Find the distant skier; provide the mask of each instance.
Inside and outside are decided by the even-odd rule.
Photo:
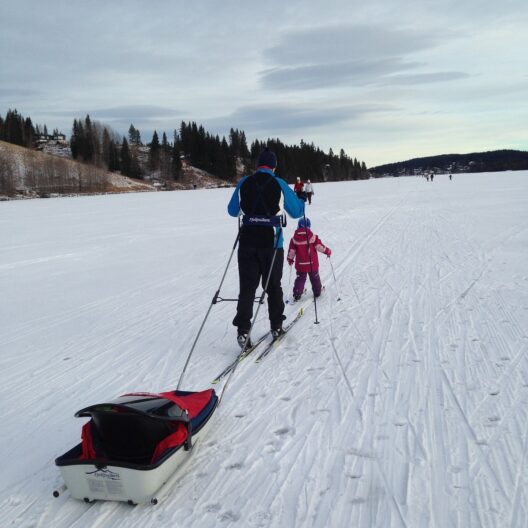
[[[322,286],[319,274],[319,264],[317,252],[323,253],[329,257],[331,256],[331,250],[322,243],[318,236],[310,230],[311,224],[309,219],[301,218],[298,223],[298,228],[290,241],[287,259],[289,266],[293,265],[295,260],[295,267],[297,274],[293,290],[293,296],[295,300],[299,300],[303,292],[307,275],[309,276],[314,296],[317,297],[321,295]]]
[[[248,337],[251,324],[255,294],[260,281],[264,287],[269,274],[269,282],[267,287],[269,320],[273,336],[278,337],[282,332],[284,305],[281,283],[284,258],[283,239],[280,225],[277,221],[281,212],[281,204],[284,200],[284,209],[292,218],[300,218],[304,213],[304,203],[298,199],[285,181],[275,175],[277,163],[276,155],[267,148],[259,156],[256,172],[249,176],[244,177],[239,181],[228,205],[228,212],[230,216],[236,217],[243,214],[239,240],[238,259],[240,293],[238,299],[237,312],[232,324],[238,328],[237,341],[241,347],[251,347]]]
[[[311,204],[311,200],[314,193],[313,186],[309,178],[304,186],[304,189],[303,189],[305,193],[309,204]]]
[[[452,178],[452,174],[449,174],[449,179],[451,182]]]
[[[294,185],[294,192],[296,193],[297,197],[306,202],[306,195],[304,192],[304,184],[299,176],[298,178],[297,176],[296,182]]]
[[[434,176],[433,172],[430,177],[431,181],[432,182],[433,182]]]

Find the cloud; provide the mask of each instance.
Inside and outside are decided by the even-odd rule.
[[[40,94],[39,90],[27,88],[13,87],[0,87],[0,98],[13,98],[14,94],[17,97],[30,97],[35,96]]]
[[[285,68],[278,68],[264,72],[262,79],[263,86],[272,89],[303,89],[330,88],[340,85],[361,85],[372,84],[380,78],[388,74],[417,67],[422,64],[418,62],[405,62],[397,57],[377,60],[358,60],[340,63],[327,63],[314,65]]]
[[[283,35],[279,43],[265,51],[265,57],[274,64],[271,68],[262,71],[260,80],[263,88],[279,90],[306,90],[347,86],[364,86],[392,81],[398,84],[420,83],[456,80],[468,76],[460,72],[440,72],[393,75],[403,71],[415,70],[430,65],[414,60],[408,60],[408,56],[422,52],[438,46],[441,41],[437,34],[429,31],[395,29],[372,25],[348,25],[299,30],[292,31]],[[443,39],[456,38],[462,35],[445,30],[442,34]]]
[[[272,62],[279,66],[307,65],[321,63],[332,63],[349,61],[376,60],[422,51],[436,46],[440,40],[436,33],[414,30],[393,29],[377,25],[341,25],[290,31],[282,35],[280,42],[266,51],[265,56]],[[446,39],[446,32],[441,36]]]
[[[127,106],[122,106],[92,110],[90,114],[99,119],[115,119],[119,120],[124,119],[131,120],[160,119],[174,118],[181,114],[181,112],[172,108],[153,105],[125,105]]]
[[[83,118],[87,113],[92,119],[101,121],[115,126],[128,128],[130,123],[149,127],[156,128],[156,124],[163,124],[163,122],[170,121],[169,129],[178,122],[179,117],[182,115],[181,111],[167,107],[152,105],[125,105],[113,107],[96,109],[78,110],[71,110],[49,111],[48,115],[53,116],[71,118],[71,119],[79,117]]]
[[[464,79],[471,77],[469,74],[462,72],[436,72],[434,73],[401,74],[388,76],[381,80],[379,84],[388,85],[398,85],[421,84],[450,81]]]
[[[275,134],[284,132],[303,131],[316,127],[323,127],[357,120],[369,114],[396,110],[393,106],[379,104],[347,105],[329,107],[283,104],[253,105],[241,107],[228,116],[208,121],[208,125],[218,127],[225,123],[237,128],[243,129],[252,134],[267,133],[272,129]]]

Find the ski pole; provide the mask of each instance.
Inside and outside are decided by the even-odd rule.
[[[178,382],[176,390],[178,390],[181,384],[187,368],[191,357],[193,353],[198,340],[200,336],[206,321],[209,315],[213,305],[217,303],[218,297],[225,278],[234,253],[240,237],[240,230],[239,230],[225,269],[219,285],[200,327],[187,358]]]
[[[307,222],[305,214],[305,207],[303,210],[304,227],[306,236],[308,253],[309,257],[310,265],[310,277],[314,276],[313,275],[313,266],[309,240]],[[315,319],[314,324],[319,324],[317,310],[317,299],[314,292],[313,294],[314,298],[314,303]],[[312,289],[313,291],[313,284]],[[310,281],[311,283],[311,278]]]
[[[333,276],[336,289],[338,297],[337,296],[337,301],[340,301],[341,299],[340,295],[339,294],[339,290],[337,281],[333,266],[332,264],[331,257],[328,257],[328,258],[331,268]]]
[[[291,292],[291,284],[292,270],[293,266],[290,266],[289,276],[288,285],[288,292]],[[288,303],[290,302],[289,298],[286,298],[288,299],[284,302]],[[289,296],[289,293],[288,294]]]

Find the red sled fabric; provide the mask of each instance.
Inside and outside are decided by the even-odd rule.
[[[187,411],[190,419],[194,418],[201,412],[211,399],[213,390],[208,388],[208,390],[181,396],[174,395],[174,391],[164,392],[158,395],[173,402]],[[168,436],[157,445],[151,459],[151,464],[154,464],[163,454],[167,450],[178,446],[184,443],[188,435],[188,430],[184,423],[180,422],[174,422],[175,432]]]
[[[81,439],[81,446],[82,452],[80,458],[82,460],[88,460],[97,458],[97,454],[93,446],[91,427],[92,421],[91,419],[90,421],[84,424],[82,428]]]
[[[209,389],[204,391],[182,395],[177,395],[172,391],[163,392],[158,394],[152,393],[130,393],[122,396],[149,396],[167,399],[187,411],[190,419],[195,418],[206,406],[212,397],[213,389]],[[172,425],[174,432],[161,441],[156,447],[149,463],[154,464],[163,454],[168,449],[176,447],[184,443],[188,435],[188,431],[186,425],[182,422],[175,421]],[[99,458],[93,444],[91,427],[93,422],[91,420],[83,425],[81,437],[81,460],[90,460]]]

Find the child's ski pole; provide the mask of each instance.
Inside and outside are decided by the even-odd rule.
[[[310,276],[313,276],[313,265],[311,252],[310,247],[310,242],[308,232],[307,222],[305,212],[303,210],[304,228],[305,232],[310,265]],[[317,298],[314,291],[313,297],[314,303],[315,319],[314,324],[319,324],[318,318],[317,307]]]
[[[336,277],[330,256],[329,255],[328,260],[329,260],[333,276],[337,294],[338,295],[337,300],[338,301],[342,300],[339,294],[339,290]]]

